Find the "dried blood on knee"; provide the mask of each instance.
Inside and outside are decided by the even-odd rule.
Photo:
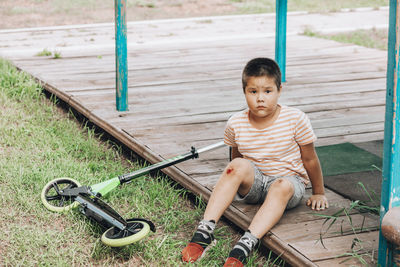
[[[230,174],[233,170],[233,168],[228,168],[227,170],[227,174]]]

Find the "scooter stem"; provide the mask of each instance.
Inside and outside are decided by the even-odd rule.
[[[149,166],[140,170],[119,176],[120,184],[126,183],[136,178],[149,173],[153,171],[159,170],[176,164],[187,160],[197,158],[199,154],[208,151],[216,149],[221,147],[225,145],[223,141],[216,143],[196,150],[195,147],[192,147],[190,152],[171,158]]]

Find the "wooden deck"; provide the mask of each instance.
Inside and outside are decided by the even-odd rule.
[[[217,27],[206,38],[204,27],[210,28],[213,19],[173,21],[168,25],[176,30],[162,31],[165,22],[144,22],[129,24],[130,31],[140,31],[139,41],[131,42],[128,48],[129,56],[129,112],[115,112],[115,68],[112,24],[0,31],[0,55],[9,59],[19,68],[31,74],[53,93],[147,160],[153,162],[185,152],[193,145],[197,147],[214,143],[222,139],[224,126],[229,116],[245,107],[240,78],[243,65],[253,57],[274,55],[274,37],[270,34],[230,35],[224,39],[222,29]],[[346,142],[359,142],[383,139],[386,69],[386,52],[296,35],[288,35],[287,81],[284,85],[280,103],[296,107],[307,113],[318,137],[317,146]],[[343,263],[355,237],[362,241],[362,251],[366,252],[376,250],[378,245],[378,218],[367,214],[352,214],[353,226],[357,228],[363,225],[363,230],[355,236],[346,218],[340,218],[324,239],[325,248],[318,241],[324,220],[314,214],[303,204],[293,210],[287,212],[277,226],[263,238],[263,243],[294,266],[327,266],[360,264],[353,258]],[[180,184],[207,199],[221,172],[228,162],[228,149],[224,148],[201,155],[199,159],[187,162],[168,168],[165,172]],[[241,228],[246,228],[256,210],[256,206],[246,206],[235,203],[225,213],[226,217]],[[347,207],[350,201],[331,191],[326,190],[332,207],[323,214],[331,214],[343,207]],[[34,55],[46,48],[61,52],[61,58],[41,57]],[[182,32],[188,29],[192,35],[186,38]],[[131,39],[135,38],[134,32],[127,32]]]

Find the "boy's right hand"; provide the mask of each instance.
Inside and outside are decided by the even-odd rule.
[[[314,194],[307,200],[306,205],[311,207],[312,210],[324,210],[325,208],[329,208],[329,204],[327,198],[322,194]]]

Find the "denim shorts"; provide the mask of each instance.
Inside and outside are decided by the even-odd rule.
[[[254,182],[250,190],[246,195],[242,197],[237,194],[234,200],[251,204],[259,204],[263,203],[268,193],[268,191],[273,182],[280,178],[286,179],[293,184],[294,188],[294,194],[288,202],[286,209],[290,209],[296,207],[300,202],[305,193],[305,184],[303,183],[303,179],[299,176],[267,176],[262,173],[254,164]]]

